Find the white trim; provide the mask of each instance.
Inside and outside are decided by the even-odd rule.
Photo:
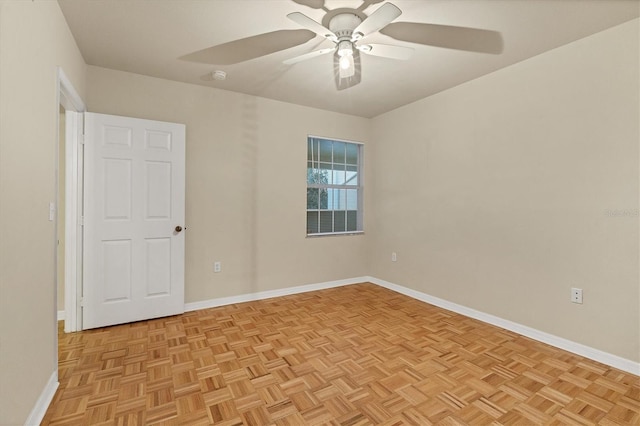
[[[65,318],[65,333],[81,330],[81,313],[78,301],[78,294],[81,290],[81,277],[80,273],[82,258],[82,230],[79,224],[82,210],[82,177],[83,169],[81,148],[81,140],[83,131],[82,114],[86,109],[84,102],[61,67],[57,67],[58,103],[65,108],[66,121],[65,126],[65,158],[66,170],[61,172],[65,172],[65,252],[64,256],[65,268]],[[60,320],[60,312],[58,312],[58,320]]]
[[[374,284],[427,303],[458,313],[519,334],[535,340],[579,355],[635,375],[640,375],[640,363],[630,360],[566,339],[511,321],[436,297],[402,286],[370,276],[299,286],[269,291],[239,295],[185,304],[185,312],[259,300],[349,285],[366,282]]]
[[[350,236],[363,235],[365,231],[348,231],[344,232],[322,233],[306,234],[306,238],[324,237],[341,236]]]
[[[63,310],[58,310],[57,313],[57,321],[61,321],[65,320],[65,311]]]
[[[356,144],[365,146],[364,145],[366,144],[363,142],[357,141],[344,139],[334,138],[332,137],[320,136],[308,134],[306,138],[324,139],[322,140],[332,141],[343,142]]]
[[[272,298],[332,288],[366,282],[370,280],[370,277],[356,277],[356,278],[305,285],[280,289],[220,298],[212,299],[203,301],[187,303],[185,305],[185,312],[198,310],[222,306]]]
[[[65,153],[66,157],[65,184],[65,290],[65,333],[73,332],[81,329],[78,310],[78,291],[80,287],[82,250],[82,229],[79,223],[82,209],[82,146],[80,142],[82,130],[82,113],[66,110],[66,134]]]
[[[640,363],[636,362],[578,343],[526,326],[485,313],[405,287],[372,277],[365,277],[369,282],[427,303],[491,324],[553,346],[582,356],[636,375],[640,375]]]
[[[60,97],[59,102],[66,110],[70,110],[78,112],[83,112],[87,109],[82,99],[61,67],[57,67],[57,71],[59,84],[59,89]]]
[[[39,425],[44,417],[49,406],[54,397],[56,391],[59,385],[57,373],[57,369],[52,374],[44,388],[25,422],[25,426]]]

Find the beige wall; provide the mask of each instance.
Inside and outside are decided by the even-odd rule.
[[[61,65],[79,93],[84,94],[85,66],[57,3],[52,1],[10,1],[0,2],[0,294],[0,424],[23,424],[55,369],[55,249],[55,222],[48,221],[48,203],[55,200],[55,185],[57,122],[59,109],[56,98],[56,66]]]
[[[366,235],[320,238],[305,238],[306,172],[306,138],[309,134],[368,142],[370,120],[220,90],[88,66],[87,89],[88,110],[95,112],[182,123],[186,124],[186,214],[187,220],[185,298],[189,302],[362,276],[366,274]],[[213,261],[222,261],[222,273],[213,273]]]
[[[638,19],[525,61],[373,119],[372,128],[374,175],[371,183],[374,211],[368,270],[373,276],[522,324],[638,362],[640,358],[639,233],[639,45]],[[584,288],[584,305],[569,302],[570,287]],[[606,211],[628,209],[628,216],[610,217]],[[390,262],[391,251],[397,251],[398,262]]]

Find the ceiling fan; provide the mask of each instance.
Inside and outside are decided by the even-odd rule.
[[[502,38],[499,32],[481,29],[412,22],[392,22],[403,13],[399,8],[390,2],[386,2],[368,16],[362,11],[380,0],[364,0],[361,6],[357,9],[344,8],[332,10],[327,9],[322,0],[293,0],[294,2],[327,12],[322,21],[324,25],[299,12],[290,13],[286,17],[306,29],[292,30],[279,30],[221,44],[183,56],[183,60],[220,65],[234,64],[291,48],[305,43],[318,35],[333,42],[334,46],[317,50],[284,60],[284,64],[290,65],[334,52],[334,66],[337,88],[340,90],[360,83],[360,53],[375,56],[399,60],[408,60],[415,50],[411,47],[382,44],[365,44],[360,42],[366,37],[378,31],[393,39],[418,44],[461,50],[497,54],[502,52]]]
[[[413,48],[401,46],[378,44],[357,44],[366,36],[378,31],[389,24],[403,12],[392,3],[385,3],[374,12],[363,20],[357,14],[346,12],[337,14],[330,19],[328,28],[299,12],[294,12],[287,15],[288,18],[315,33],[333,42],[335,46],[314,51],[283,61],[284,64],[293,64],[333,52],[337,53],[339,79],[354,77],[356,70],[354,52],[358,51],[367,54],[388,58],[403,60],[409,59],[413,52]]]

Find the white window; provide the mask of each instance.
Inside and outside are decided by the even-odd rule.
[[[362,153],[363,147],[360,143],[310,136],[308,136],[307,148],[307,235],[345,234],[362,232]]]

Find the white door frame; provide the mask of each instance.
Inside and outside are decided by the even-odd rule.
[[[83,114],[86,110],[86,106],[61,67],[57,67],[58,102],[65,110],[65,170],[57,173],[65,172],[65,251],[64,255],[65,269],[65,332],[72,332],[81,330],[81,309],[79,301],[81,296],[82,262],[82,196],[83,157],[82,152]],[[57,353],[57,314],[56,316],[56,355]],[[59,128],[58,131],[57,144],[56,150],[59,151]],[[56,234],[56,245],[58,239]]]

